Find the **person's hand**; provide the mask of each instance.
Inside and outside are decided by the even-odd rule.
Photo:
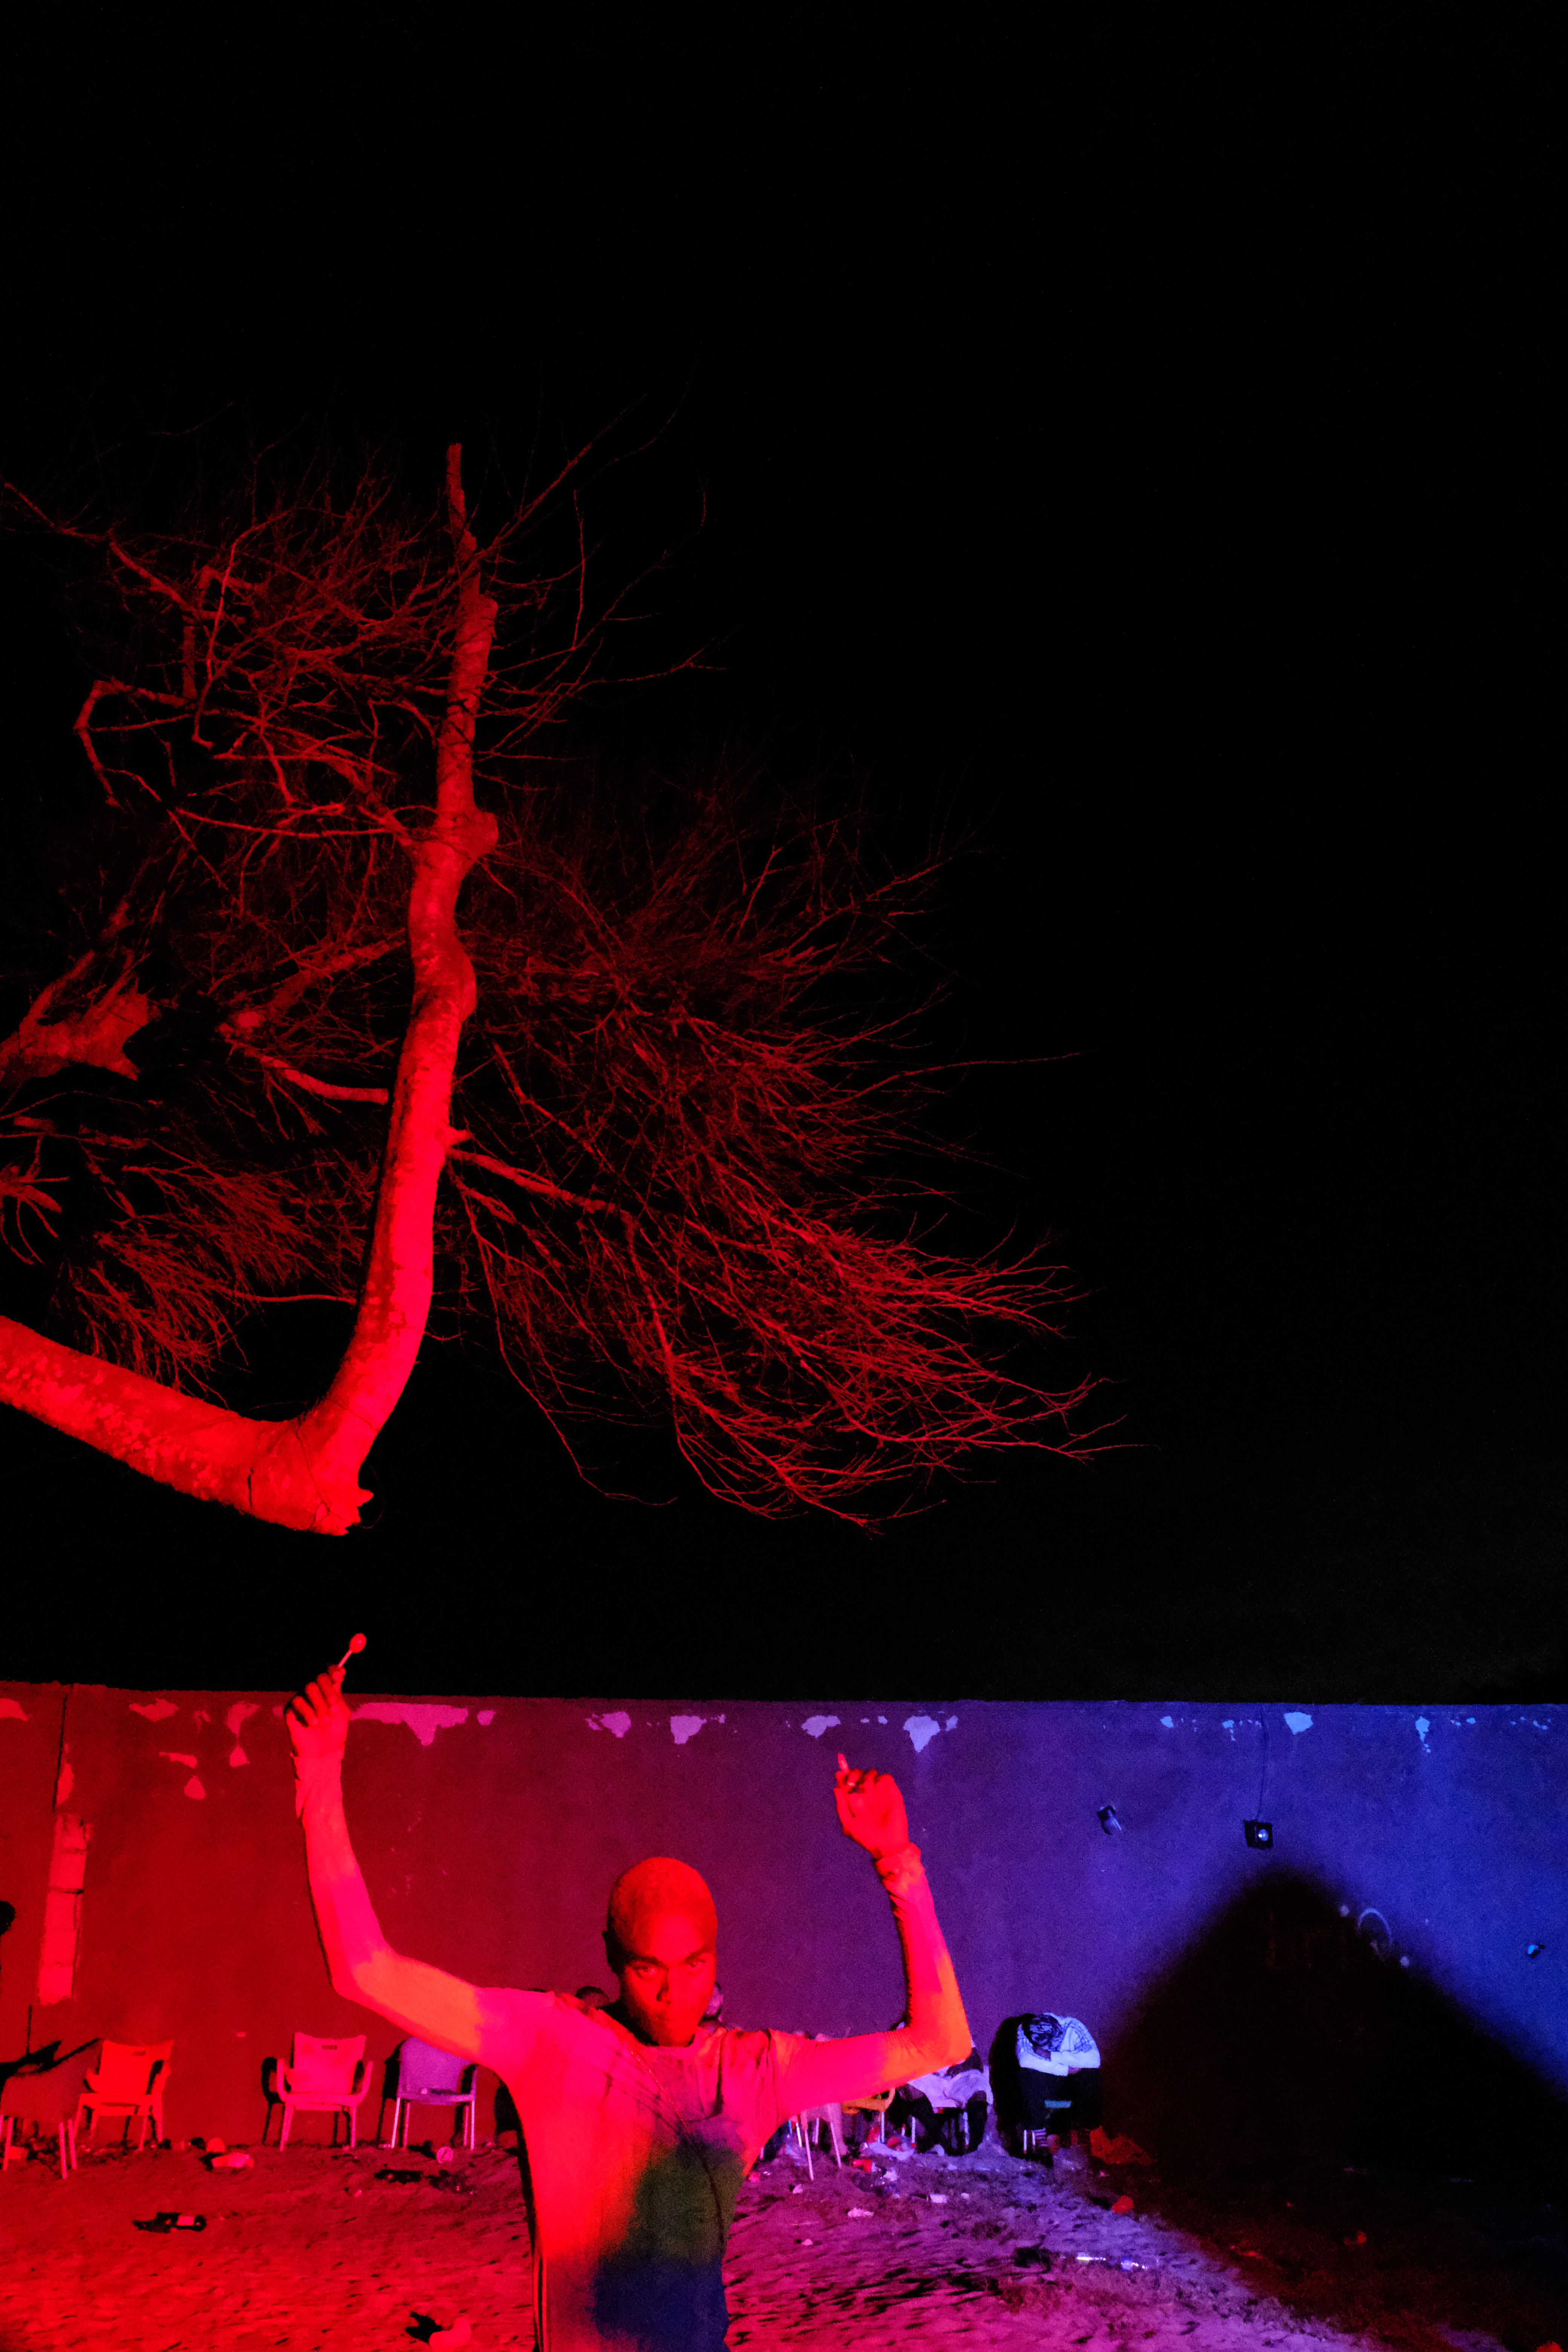
[[[343,1752],[351,1715],[341,1695],[345,1668],[339,1664],[326,1670],[290,1700],[285,1715],[298,1769],[337,1759]]]
[[[844,1832],[878,1860],[898,1852],[910,1843],[905,1804],[895,1780],[879,1771],[852,1769],[840,1751],[835,1783],[835,1795],[839,1822]]]

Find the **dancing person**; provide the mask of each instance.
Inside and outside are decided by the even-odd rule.
[[[696,1870],[669,1857],[649,1857],[621,1874],[610,1891],[604,1945],[620,1992],[607,2010],[539,1991],[481,1988],[391,1949],[382,1934],[351,1843],[341,1794],[341,1765],[350,1720],[338,1666],[313,1680],[288,1708],[312,1905],[332,1987],[436,2046],[493,2069],[508,2089],[521,2123],[533,2254],[537,2352],[723,2352],[728,2319],[721,2269],[740,2184],[780,2122],[799,2111],[874,2095],[963,2057],[973,2040],[900,1791],[890,1777],[838,1761],[834,1797],[842,1831],[871,1856],[889,1895],[904,1958],[908,2021],[902,2031],[823,2041],[701,2023],[716,1979],[717,1916],[710,1893]]]

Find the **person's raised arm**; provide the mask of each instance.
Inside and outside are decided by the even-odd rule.
[[[342,1696],[343,1665],[326,1671],[290,1701],[286,1716],[294,1756],[298,1812],[303,1823],[310,1894],[320,1938],[333,1990],[383,2014],[407,2032],[461,2056],[505,2070],[511,2033],[507,2015],[478,1989],[460,1979],[391,1950],[383,1935],[350,1840],[340,1788],[342,1762],[351,1716]]]
[[[901,1945],[906,1987],[906,2025],[900,2031],[802,2045],[795,2053],[781,2088],[784,2113],[839,2100],[868,2096],[963,2060],[974,2045],[954,1972],[943,1941],[919,1849],[910,1842],[904,1801],[895,1782],[884,1773],[852,1769],[840,1753],[835,1784],[836,1805],[843,1832],[870,1854],[889,1896]]]

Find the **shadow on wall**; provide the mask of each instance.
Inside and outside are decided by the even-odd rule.
[[[1304,1874],[1277,1870],[1230,1906],[1165,1974],[1106,2056],[1108,2123],[1150,2149],[1168,2179],[1253,2176],[1307,2157],[1339,2157],[1447,2172],[1461,2141],[1468,2172],[1556,2174],[1568,2147],[1568,2102],[1459,2005],[1401,1961],[1381,1913],[1344,1916],[1324,1887]]]

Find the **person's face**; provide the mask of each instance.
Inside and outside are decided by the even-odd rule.
[[[606,1933],[606,1949],[620,1983],[620,2004],[633,2027],[658,2046],[683,2046],[692,2042],[715,1984],[716,1953],[713,1944],[703,1941],[704,1930],[682,1915],[671,1914],[650,1918],[637,1927],[635,1950],[620,1950]]]

